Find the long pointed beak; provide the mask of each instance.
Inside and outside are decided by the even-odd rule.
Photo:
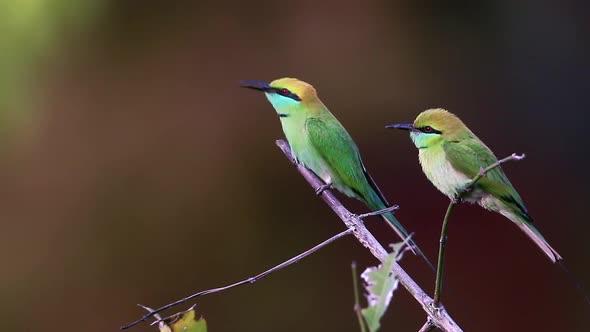
[[[412,131],[414,128],[413,124],[391,124],[393,125],[388,125],[384,128],[390,128],[399,129],[403,130]]]
[[[265,92],[269,90],[271,88],[269,84],[263,82],[251,80],[243,80],[241,81],[240,82],[240,86],[244,88],[247,88]]]

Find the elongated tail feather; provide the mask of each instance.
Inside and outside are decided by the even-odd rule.
[[[382,215],[383,219],[387,222],[398,235],[402,240],[406,240],[410,236],[407,232],[403,227],[391,213],[387,213]],[[408,243],[411,247],[412,252],[422,257],[428,265],[433,271],[436,271],[435,267],[417,245],[413,239],[409,239]]]
[[[556,250],[551,247],[540,233],[531,223],[527,222],[515,222],[543,251],[553,262],[560,266],[565,273],[569,280],[579,293],[584,299],[587,304],[590,305],[590,298],[588,294],[585,290],[585,288],[581,281],[573,274],[570,271],[565,264],[563,259]]]
[[[363,197],[363,199],[368,206],[375,211],[387,208],[388,204],[384,197],[374,183],[371,177],[366,173],[368,179],[371,186],[368,193],[367,197]],[[409,236],[409,234],[401,224],[394,216],[392,213],[389,212],[382,215],[383,218],[393,229],[402,240],[406,240]],[[417,245],[413,239],[409,239],[408,243],[410,246],[413,253],[421,256],[433,271],[436,271],[435,267]]]
[[[547,255],[550,260],[555,263],[563,259],[556,250],[551,247],[536,228],[532,224],[525,222],[519,221],[514,223],[519,226],[528,237]]]
[[[574,276],[566,266],[564,261],[560,254],[552,247],[547,242],[541,234],[532,224],[532,219],[522,204],[512,207],[512,212],[507,212],[501,213],[515,223],[546,255],[551,261],[561,267],[569,279],[572,284],[583,298],[588,305],[590,305],[590,297],[586,291],[583,283]]]

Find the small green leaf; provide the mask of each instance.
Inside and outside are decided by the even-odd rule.
[[[201,318],[197,320],[195,319],[196,315],[194,307],[184,312],[178,313],[167,318],[159,322],[159,326],[160,332],[207,332],[207,325],[205,319]]]
[[[382,317],[387,309],[395,291],[399,285],[399,281],[392,272],[392,267],[395,261],[400,260],[403,252],[402,245],[393,245],[394,251],[388,255],[385,261],[381,265],[367,268],[361,275],[365,283],[365,288],[367,292],[366,296],[369,307],[360,310],[366,322],[370,332],[374,332],[378,330],[380,326],[380,321]]]

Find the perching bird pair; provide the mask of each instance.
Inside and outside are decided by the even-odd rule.
[[[263,92],[278,114],[284,133],[292,151],[294,159],[315,173],[326,185],[318,189],[318,193],[332,186],[346,195],[360,200],[373,210],[381,210],[388,207],[388,203],[363,164],[358,148],[349,134],[318,97],[312,85],[294,78],[280,78],[269,84],[255,81],[242,81],[242,86]],[[495,163],[497,159],[490,149],[455,115],[443,109],[430,109],[419,114],[413,124],[397,124],[386,127],[407,130],[419,151],[419,160],[425,174],[438,190],[450,198],[455,199],[469,181],[475,177],[481,169]],[[501,214],[513,222],[529,236],[552,261],[556,262],[562,259],[532,224],[532,220],[522,200],[500,167],[496,167],[479,180],[471,190],[462,194],[460,198]],[[408,233],[391,212],[382,215],[402,239],[407,239]],[[431,264],[420,249],[410,240],[413,250]]]

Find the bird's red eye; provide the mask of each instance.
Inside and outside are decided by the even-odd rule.
[[[290,94],[290,91],[288,89],[284,88],[280,90],[279,93],[284,96],[286,96]]]
[[[434,131],[432,127],[428,126],[427,126],[423,128],[423,131],[427,133],[432,133]]]

